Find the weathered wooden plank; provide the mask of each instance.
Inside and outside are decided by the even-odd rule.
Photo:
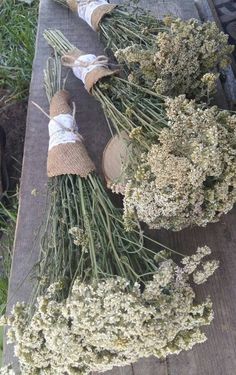
[[[134,375],[168,375],[168,370],[167,366],[166,361],[160,361],[156,358],[155,357],[151,357],[146,359],[142,359],[137,362],[133,364]]]
[[[231,299],[235,300],[235,289],[234,291],[236,261],[234,256],[235,234],[234,226],[236,221],[234,213],[231,213],[218,224],[208,225],[206,229],[202,228],[189,229],[178,233],[172,233],[165,231],[156,233],[157,238],[161,238],[164,243],[168,243],[174,248],[181,251],[194,251],[199,245],[207,244],[212,247],[215,257],[221,261],[221,268],[217,275],[206,285],[198,289],[198,297],[200,300],[210,294],[213,300],[215,308],[215,321],[207,330],[208,341],[204,344],[197,346],[191,351],[183,353],[178,356],[169,357],[167,361],[168,367],[164,361],[162,368],[157,360],[142,360],[133,365],[135,375],[148,374],[153,375],[162,373],[170,375],[188,375],[233,374],[235,366],[235,332],[231,327],[236,327],[235,322],[235,307],[230,302]],[[194,17],[198,19],[198,14],[192,6],[191,2],[185,2],[179,1],[179,7],[176,8],[176,2],[172,2],[173,6],[168,2],[169,7],[167,12],[163,1],[158,8],[159,2],[151,2],[148,5],[156,15],[161,17],[166,14],[171,13],[185,19]],[[217,98],[218,104],[222,107],[226,107],[227,103],[220,83],[218,88],[220,91]],[[222,249],[228,254],[228,259],[225,261]],[[229,294],[224,293],[226,289]]]
[[[144,0],[140,0],[138,4],[140,6],[151,11],[157,18],[162,18],[166,15],[172,15],[177,16],[183,19],[188,19],[192,17],[198,17],[198,12],[194,5],[194,0],[150,0],[148,1]],[[126,2],[123,0],[112,0],[111,3],[121,4]]]
[[[220,269],[214,277],[205,285],[198,288],[197,293],[199,300],[210,294],[214,304],[215,315],[215,319],[212,325],[206,330],[208,339],[206,343],[196,346],[191,351],[182,353],[177,356],[170,356],[167,361],[168,365],[167,375],[209,375],[213,374],[217,375],[226,374],[230,375],[235,373],[236,359],[236,311],[235,288],[236,278],[235,274],[236,266],[235,248],[236,240],[236,211],[234,210],[226,216],[217,224],[210,224],[205,228],[197,228],[189,229],[176,233],[161,231],[156,234],[158,239],[169,245],[177,250],[185,252],[192,251],[199,245],[207,244],[212,248],[214,256],[220,260],[221,265]],[[188,8],[187,14],[182,11],[181,18],[197,18],[196,11],[191,12]],[[225,107],[226,103],[224,93],[220,92],[217,98],[219,105]],[[154,367],[151,374],[158,374],[158,370]],[[186,9],[186,5],[181,0],[180,4]],[[135,369],[135,375],[139,375],[137,367]],[[141,373],[146,374],[145,370],[141,369]],[[233,86],[235,90],[235,81]],[[219,85],[220,90],[223,88]]]
[[[102,374],[105,375],[134,375],[134,373],[131,364],[130,366],[126,366],[121,368],[115,367],[110,371],[107,371]],[[100,373],[94,372],[90,375],[98,375],[102,373]]]
[[[236,63],[234,59],[232,59],[232,67],[227,68],[226,73],[225,71],[226,79],[223,85],[222,85],[227,99],[228,105],[230,109],[235,110],[236,104],[236,86],[235,81],[236,67]],[[217,4],[215,0],[202,0],[195,0],[197,9],[198,9],[199,14],[200,18],[204,21],[215,21],[220,29],[222,30],[222,26],[214,6],[214,2]]]
[[[169,236],[168,233],[162,233],[161,239],[173,247],[180,251],[192,251],[198,246],[205,244],[209,245],[212,249],[214,257],[220,260],[220,268],[212,278],[208,282],[197,289],[197,294],[200,301],[208,295],[212,298],[215,314],[215,318],[212,325],[206,330],[208,339],[206,343],[194,347],[193,350],[168,358],[169,368],[169,375],[201,375],[212,374],[216,375],[227,374],[231,375],[235,373],[236,361],[236,293],[235,285],[236,281],[236,258],[235,254],[236,234],[236,211],[235,209],[228,214],[217,224],[208,224],[206,228],[195,228],[182,231]]]
[[[139,5],[144,7],[150,9],[155,16],[162,19],[164,15],[171,14],[177,16],[183,19],[187,19],[193,17],[198,18],[198,14],[197,10],[194,5],[193,1],[189,1],[177,0],[173,1],[157,0],[152,0],[148,2],[140,0]],[[150,358],[146,359],[143,359],[134,364],[133,365],[134,374],[137,375],[169,375],[171,370],[168,365],[166,360],[161,362],[155,358]],[[169,232],[165,235],[169,238]],[[182,375],[180,371],[178,374]],[[120,4],[123,1],[119,1]],[[156,235],[159,237],[159,234]]]
[[[172,15],[177,16],[183,19],[188,19],[191,17],[197,17],[197,11],[194,5],[194,4],[193,0],[151,0],[147,2],[146,0],[140,0],[139,5],[147,9],[151,10],[153,14],[155,14],[156,17],[161,18],[166,15]]]
[[[167,15],[177,16],[183,19],[187,19],[193,16],[193,12],[197,18],[198,14],[192,0],[177,0],[173,1],[159,0],[148,0],[150,1],[140,0],[139,5],[145,8],[150,10],[156,17],[160,19]],[[160,361],[157,359],[152,357],[148,358],[142,359],[132,365],[134,373],[134,375],[169,375],[167,360]],[[121,3],[124,1],[111,1],[117,3]]]

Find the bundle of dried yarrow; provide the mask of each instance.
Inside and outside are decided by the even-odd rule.
[[[131,217],[136,214],[140,220],[145,222],[152,228],[162,228],[178,230],[193,224],[204,226],[209,222],[216,222],[222,214],[231,210],[236,200],[236,116],[228,111],[221,111],[217,107],[205,108],[199,105],[193,100],[187,100],[184,95],[173,99],[166,99],[166,114],[169,121],[169,127],[162,130],[159,136],[159,142],[151,145],[150,151],[143,153],[138,159],[138,152],[135,160],[137,164],[131,167],[137,172],[127,176],[127,182],[125,192],[125,219],[128,226]]]
[[[204,282],[214,271],[219,266],[217,261],[201,261],[205,257],[211,253],[208,247],[198,248],[196,255],[183,258],[181,267],[177,266],[172,260],[166,260],[160,263],[159,269],[151,281],[147,281],[143,293],[138,282],[133,286],[124,278],[108,278],[98,283],[87,284],[77,279],[74,284],[71,295],[66,299],[59,302],[55,296],[60,288],[60,283],[53,284],[44,296],[38,298],[38,307],[29,324],[27,317],[27,307],[23,304],[17,304],[7,322],[11,327],[8,333],[9,341],[16,343],[15,352],[19,358],[22,374],[26,375],[39,374],[76,374],[87,375],[92,371],[105,371],[116,365],[121,366],[131,363],[142,357],[153,355],[159,358],[175,353],[190,349],[196,344],[206,341],[205,334],[200,330],[202,326],[210,324],[213,317],[212,304],[209,298],[199,305],[194,302],[195,294],[189,283],[189,278],[191,274],[197,283]],[[199,278],[199,273],[205,276]]]
[[[131,81],[148,87],[161,94],[172,96],[183,94],[190,98],[194,97],[199,98],[205,96],[209,97],[216,90],[216,83],[219,76],[216,70],[218,68],[226,68],[230,62],[230,55],[234,47],[228,44],[228,36],[219,30],[215,23],[209,22],[201,24],[198,20],[194,19],[187,21],[166,17],[163,21],[165,27],[165,31],[160,31],[153,41],[152,47],[148,47],[140,48],[140,44],[127,45],[122,49],[118,49],[115,54],[118,62],[127,64],[130,72],[129,79]]]

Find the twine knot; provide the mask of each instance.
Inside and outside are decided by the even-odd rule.
[[[64,66],[72,68],[75,67],[82,67],[87,68],[91,66],[107,66],[109,61],[107,57],[103,55],[101,55],[97,57],[92,62],[90,61],[84,61],[77,59],[69,54],[62,56],[61,60],[63,65]],[[84,56],[86,55],[81,55]]]

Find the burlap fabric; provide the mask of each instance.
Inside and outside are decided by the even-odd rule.
[[[60,90],[62,91],[58,91],[53,97],[50,104],[50,117],[52,118],[60,114],[72,114],[72,112],[71,108],[69,104],[70,96],[68,92],[64,90]]]
[[[70,11],[76,12],[78,8],[78,5],[77,0],[66,0],[69,8],[72,10]]]
[[[105,15],[110,13],[118,6],[114,4],[104,4],[95,9],[93,13],[92,12],[91,22],[92,26],[95,31],[98,31],[100,22]]]
[[[85,82],[85,86],[86,90],[90,93],[93,87],[98,81],[104,77],[113,75],[119,72],[118,71],[118,70],[113,71],[108,68],[102,67],[97,67],[97,68],[93,70],[86,75]]]
[[[83,146],[82,140],[74,143],[67,143],[59,144],[50,149],[48,153],[47,166],[47,173],[49,177],[50,177],[68,174],[74,174],[82,176],[80,177],[85,177],[95,169],[94,164],[90,158],[84,145]],[[54,96],[51,101],[50,108],[50,116],[54,117],[60,114],[64,114],[68,113],[71,114],[71,108],[68,103],[69,101],[69,96],[68,92],[64,91],[58,91]]]
[[[61,144],[52,148],[48,153],[47,168],[47,173],[49,177],[57,176],[61,175],[70,174],[75,174],[85,178],[90,173],[95,170],[95,166],[89,156],[85,147],[82,142],[77,142],[75,143],[67,143]]]
[[[93,87],[98,81],[104,77],[116,74],[120,71],[118,70],[110,70],[110,69],[106,67],[98,66],[87,74],[85,78],[85,82],[84,82],[86,90],[87,90],[90,94]],[[74,49],[74,50],[68,52],[66,55],[62,56],[61,61],[62,61],[62,65],[73,68],[77,65],[76,60],[80,57],[88,54],[78,49]]]
[[[112,4],[104,4],[96,8],[92,14],[91,18],[91,22],[92,28],[96,31],[98,31],[100,22],[105,15],[108,14],[114,10],[117,6],[118,5]],[[73,12],[77,12],[78,9],[80,5],[80,1],[74,0],[67,0],[67,3],[69,7]],[[92,0],[86,0],[87,4],[88,4],[94,1]],[[83,0],[83,6],[85,2],[84,0]]]

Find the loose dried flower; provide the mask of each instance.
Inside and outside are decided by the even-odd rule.
[[[219,266],[219,261],[215,260],[211,260],[213,261],[209,261],[202,263],[202,269],[198,270],[193,273],[193,279],[196,284],[201,284],[205,282],[208,278],[208,277],[212,275]]]

